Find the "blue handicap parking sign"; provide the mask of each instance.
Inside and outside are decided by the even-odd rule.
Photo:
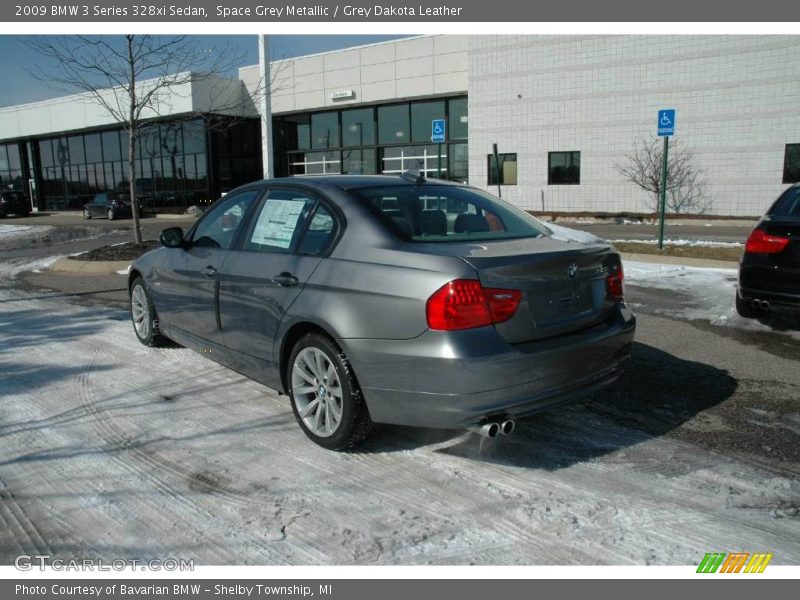
[[[446,136],[446,124],[445,119],[433,119],[431,127],[431,139],[432,143],[444,143]]]
[[[675,131],[675,121],[676,109],[662,109],[658,111],[658,124],[657,129],[659,137],[668,137],[674,135]]]

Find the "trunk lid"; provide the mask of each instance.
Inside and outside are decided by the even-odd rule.
[[[519,308],[511,319],[496,325],[498,332],[510,343],[521,343],[564,334],[594,326],[608,319],[616,302],[607,296],[606,279],[611,269],[620,264],[619,256],[610,245],[600,240],[588,243],[549,237],[470,243],[429,244],[426,252],[458,256],[476,270],[483,287],[514,289],[523,291]]]

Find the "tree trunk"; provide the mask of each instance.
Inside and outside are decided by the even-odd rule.
[[[133,222],[134,234],[134,242],[137,246],[142,244],[142,236],[139,218],[139,213],[138,204],[136,196],[136,176],[135,161],[136,153],[135,148],[138,135],[138,131],[136,117],[136,83],[135,60],[133,53],[133,35],[127,35],[128,49],[128,57],[130,72],[129,82],[130,88],[130,97],[128,131],[128,164],[130,199]]]

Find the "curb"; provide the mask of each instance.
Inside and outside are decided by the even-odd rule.
[[[722,268],[738,270],[739,263],[735,261],[729,261],[709,259],[685,257],[665,256],[649,254],[633,253],[621,253],[623,262],[628,261],[673,265],[701,268]]]
[[[68,257],[65,257],[58,260],[49,267],[51,272],[69,273],[90,275],[97,274],[117,274],[118,271],[127,270],[132,261],[87,261],[75,260]]]

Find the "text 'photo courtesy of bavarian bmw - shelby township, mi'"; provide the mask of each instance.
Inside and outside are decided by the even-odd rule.
[[[0,564],[31,574],[85,563],[178,572],[205,565],[596,565],[681,566],[691,578],[760,577],[800,561],[800,37],[794,35],[409,35],[122,35],[0,35],[0,315]],[[232,19],[255,7],[217,6]]]

